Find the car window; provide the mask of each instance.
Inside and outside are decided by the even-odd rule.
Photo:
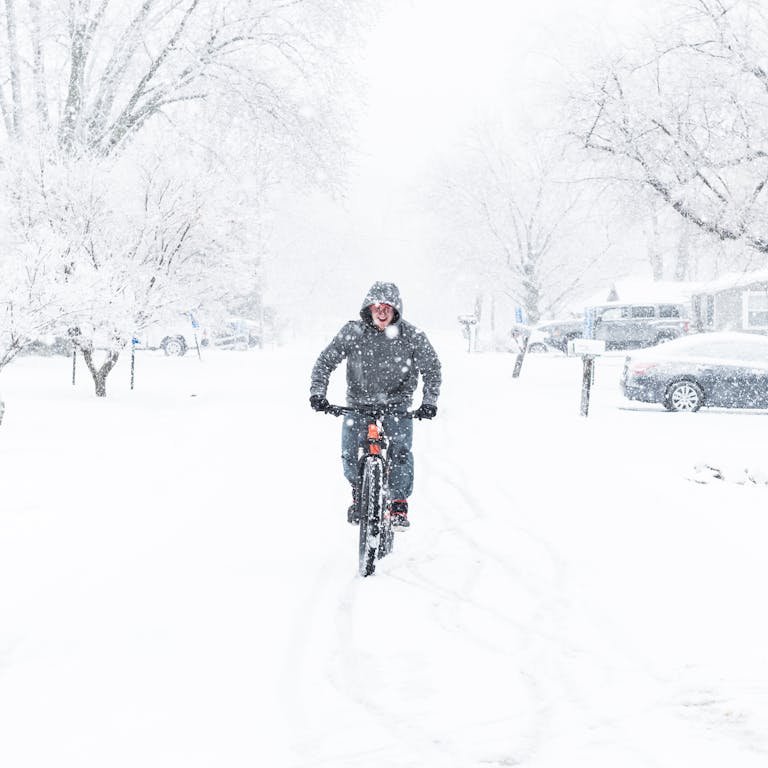
[[[604,321],[611,321],[620,319],[627,316],[625,307],[612,307],[602,311],[600,318]]]
[[[655,314],[653,306],[645,305],[639,305],[635,306],[632,306],[630,316],[633,318],[653,318]]]
[[[659,317],[664,318],[676,317],[680,317],[679,307],[675,305],[659,305]]]

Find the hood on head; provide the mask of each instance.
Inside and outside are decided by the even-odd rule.
[[[399,322],[402,314],[402,302],[398,288],[394,283],[377,281],[371,287],[366,295],[361,308],[360,314],[363,320],[367,323],[372,324],[372,321],[370,308],[373,304],[384,303],[391,305],[394,309],[394,316],[393,323]]]

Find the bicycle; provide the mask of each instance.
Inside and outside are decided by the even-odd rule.
[[[387,407],[363,408],[329,405],[325,411],[336,416],[347,414],[358,414],[367,417],[367,428],[361,435],[358,462],[358,477],[355,496],[356,502],[356,515],[359,522],[358,558],[360,575],[366,577],[375,573],[376,561],[391,553],[393,549],[395,532],[392,527],[389,511],[389,483],[390,461],[388,453],[389,440],[384,431],[382,420],[385,415],[396,413],[403,418],[413,418],[413,412],[397,412]]]

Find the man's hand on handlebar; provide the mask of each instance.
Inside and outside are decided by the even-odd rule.
[[[423,403],[417,410],[413,412],[413,417],[419,419],[431,419],[435,417],[437,413],[437,406],[430,404],[425,404]]]
[[[318,412],[327,412],[329,409],[329,402],[326,397],[318,394],[314,394],[310,396],[310,404],[312,409]]]
[[[356,413],[379,419],[388,413],[400,418],[433,419],[437,413],[437,406],[432,404],[422,404],[416,411],[403,412],[396,406],[364,406],[358,407],[333,405],[322,395],[313,394],[310,398],[310,405],[315,411],[328,413],[332,415],[339,416],[349,413]]]

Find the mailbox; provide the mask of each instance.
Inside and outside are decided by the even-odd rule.
[[[597,356],[605,353],[605,341],[603,340],[577,338],[568,342],[568,355],[582,355]]]

